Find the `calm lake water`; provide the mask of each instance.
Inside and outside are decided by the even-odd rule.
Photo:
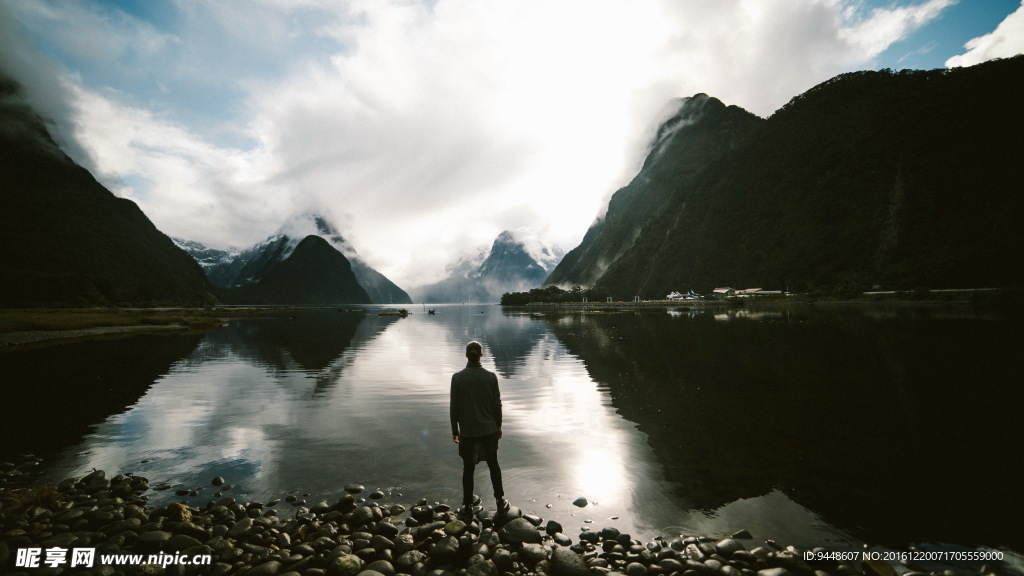
[[[680,534],[726,535],[747,528],[756,538],[803,546],[862,542],[893,545],[933,541],[1024,549],[1020,519],[1024,518],[1020,357],[1024,344],[1020,320],[949,306],[795,305],[788,307],[532,314],[493,306],[441,306],[432,317],[415,308],[408,318],[378,316],[375,311],[301,311],[240,320],[205,334],[152,335],[92,341],[0,354],[5,396],[0,455],[32,452],[44,458],[42,478],[55,482],[93,469],[140,474],[178,489],[206,488],[190,499],[168,491],[151,493],[153,504],[182,499],[200,507],[215,496],[209,481],[218,474],[234,485],[233,497],[265,501],[293,494],[310,502],[334,501],[351,482],[389,493],[381,502],[411,505],[420,497],[457,504],[460,500],[460,462],[448,431],[449,376],[464,366],[463,345],[474,338],[485,345],[484,365],[500,374],[506,430],[499,451],[508,497],[526,512],[561,521],[572,538],[584,527],[614,526],[641,539]],[[477,473],[477,491],[493,509],[485,466]],[[579,495],[590,500],[586,508],[572,506]]]

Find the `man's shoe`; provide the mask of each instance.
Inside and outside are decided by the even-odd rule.
[[[508,513],[511,507],[510,503],[507,498],[503,497],[498,500],[497,505],[497,513],[502,515]]]
[[[458,512],[458,517],[463,520],[467,521],[473,519],[473,508],[469,505],[463,505]]]

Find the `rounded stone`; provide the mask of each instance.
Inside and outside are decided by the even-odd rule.
[[[498,568],[494,562],[490,560],[484,560],[484,561],[473,563],[466,568],[466,576],[497,576],[498,572]]]
[[[589,502],[586,498],[581,496],[582,497],[580,497],[573,501],[573,505],[581,508],[587,506]]]
[[[447,523],[444,528],[444,531],[446,534],[458,537],[465,533],[467,529],[467,525],[464,521],[460,520],[454,520],[454,521]]]
[[[731,565],[724,565],[719,569],[719,573],[723,576],[742,576],[743,574],[741,569]]]
[[[636,562],[630,562],[626,567],[626,576],[646,576],[647,572],[646,566],[640,563]]]
[[[419,522],[424,523],[432,521],[434,512],[433,509],[427,506],[414,506],[411,511],[412,518]]]
[[[355,576],[363,570],[364,562],[361,558],[353,554],[347,554],[334,558],[329,564],[327,570],[328,576]]]
[[[727,558],[729,558],[734,552],[746,550],[743,544],[732,538],[728,538],[721,540],[714,545],[717,553]]]
[[[254,519],[246,517],[240,520],[231,527],[226,534],[226,537],[230,539],[239,539],[249,532],[252,528],[254,524]]]
[[[516,543],[540,543],[542,539],[540,532],[528,520],[521,518],[516,518],[506,524],[500,531],[500,537],[503,542]]]
[[[162,549],[165,544],[169,541],[172,536],[169,532],[158,530],[144,532],[139,535],[136,541],[136,546],[146,550],[151,550]]]
[[[400,531],[399,527],[389,522],[380,522],[375,525],[372,531],[373,534],[382,536],[391,540],[393,540],[399,535]]]
[[[418,550],[411,550],[398,556],[395,561],[395,566],[398,571],[405,573],[411,573],[410,571],[416,564],[421,563],[425,560],[426,556],[424,553]]]
[[[246,576],[275,576],[281,572],[282,566],[281,562],[274,560],[270,560],[268,561],[256,566],[245,572]]]
[[[508,572],[512,567],[514,562],[510,551],[504,548],[496,549],[493,554],[492,559],[498,569],[503,572]]]
[[[587,576],[589,573],[589,568],[582,556],[567,548],[558,547],[553,550],[550,562],[553,576]]]
[[[460,546],[458,538],[450,535],[442,538],[436,542],[430,552],[431,559],[443,564],[456,558],[458,554]]]
[[[396,572],[395,568],[392,563],[386,560],[376,560],[366,565],[364,572],[365,571],[373,571],[385,576],[395,576]]]
[[[671,558],[665,558],[660,560],[658,564],[664,571],[665,573],[680,572],[685,569],[685,565],[677,559]]]
[[[793,576],[792,572],[784,568],[780,567],[775,567],[759,570],[757,572],[757,576]]]
[[[345,491],[351,494],[357,494],[362,492],[366,489],[363,485],[359,484],[349,484],[344,487]]]
[[[415,546],[415,542],[414,538],[411,534],[405,533],[407,534],[401,534],[394,539],[395,545],[394,552],[396,555],[400,555],[412,550]]]
[[[361,506],[354,511],[352,516],[351,525],[354,528],[368,523],[372,521],[374,517],[373,510],[367,506]]]
[[[519,560],[526,565],[531,568],[535,566],[541,561],[547,559],[547,550],[539,544],[533,543],[524,543],[518,552]]]
[[[166,546],[169,551],[181,551],[202,544],[199,540],[191,536],[184,534],[176,534],[167,540]]]

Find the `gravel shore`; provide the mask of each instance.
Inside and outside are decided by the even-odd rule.
[[[745,530],[723,539],[681,535],[642,543],[611,526],[570,536],[563,533],[562,526],[514,507],[500,516],[476,506],[472,517],[461,517],[445,503],[386,503],[387,495],[376,490],[363,497],[364,487],[350,484],[339,501],[312,504],[291,495],[285,501],[241,502],[228,495],[232,487],[219,477],[210,481],[217,492],[205,506],[196,507],[176,502],[161,507],[150,507],[148,494],[171,486],[151,486],[145,477],[122,473],[110,478],[101,470],[48,487],[32,486],[31,471],[39,460],[29,457],[18,464],[0,462],[0,574],[142,575],[349,576],[492,576],[504,575],[601,576],[951,576],[966,574],[1010,576],[1022,573],[1010,560],[962,563],[884,561],[866,558],[862,551],[851,552],[847,559],[828,558],[827,550],[801,550],[764,540],[759,543]],[[91,563],[71,566],[72,550],[95,550]],[[36,553],[36,567],[26,567],[32,550]]]

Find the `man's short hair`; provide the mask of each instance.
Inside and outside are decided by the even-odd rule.
[[[482,355],[482,346],[479,342],[475,341],[470,341],[466,346],[466,356],[471,359],[478,360]]]

